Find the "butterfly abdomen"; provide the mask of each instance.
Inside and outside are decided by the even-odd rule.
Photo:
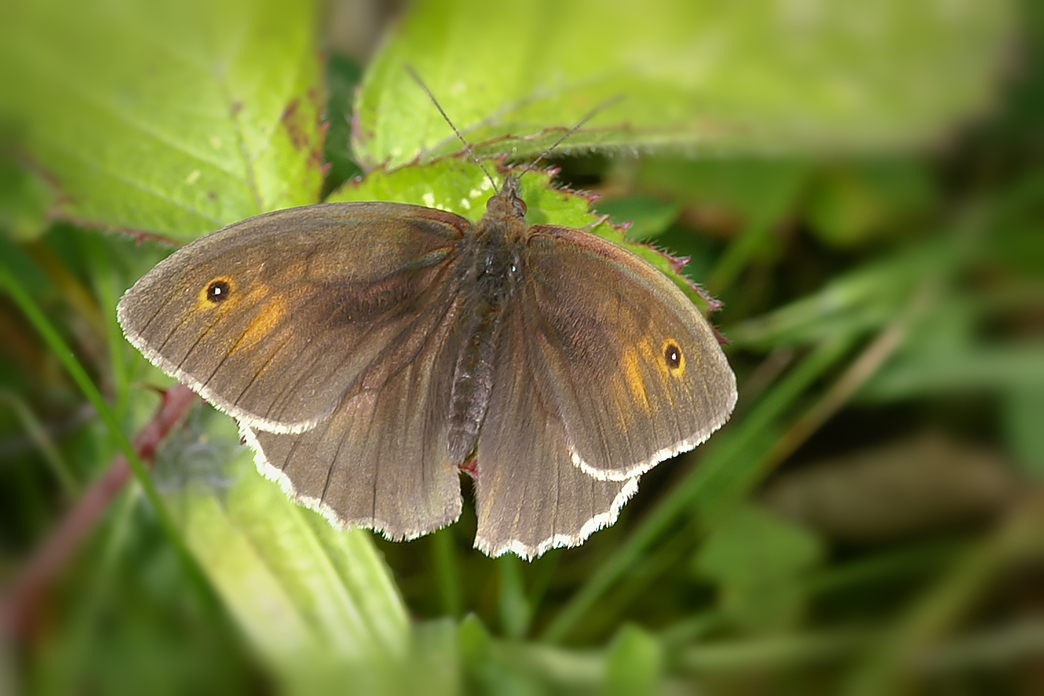
[[[451,461],[461,465],[474,448],[486,413],[493,384],[493,363],[506,296],[518,267],[502,235],[477,235],[469,251],[465,264],[467,279],[463,284],[465,291],[464,315],[468,326],[467,336],[455,366],[450,407],[449,450]]]

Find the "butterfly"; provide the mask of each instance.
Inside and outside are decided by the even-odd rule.
[[[474,546],[494,557],[509,551],[530,559],[551,548],[577,545],[598,529],[613,523],[643,474],[659,462],[702,443],[729,418],[737,398],[735,379],[710,324],[680,289],[652,265],[623,248],[586,231],[561,226],[528,224],[518,176],[506,178],[477,224],[442,210],[396,203],[330,203],[278,211],[239,222],[185,246],[159,264],[123,295],[116,313],[126,336],[151,362],[236,419],[262,473],[280,484],[299,503],[320,512],[336,525],[372,528],[394,540],[411,539],[451,524],[462,512],[461,468],[474,475],[478,523]]]

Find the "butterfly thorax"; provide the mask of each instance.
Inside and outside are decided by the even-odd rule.
[[[477,225],[465,252],[463,267],[463,316],[467,317],[467,333],[454,370],[449,439],[449,454],[454,463],[461,464],[474,448],[485,416],[492,387],[493,368],[502,315],[508,300],[520,283],[522,246],[528,226],[524,220],[525,206],[517,195],[517,186],[508,185],[489,201],[486,214]]]

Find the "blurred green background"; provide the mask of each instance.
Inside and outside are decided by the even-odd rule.
[[[6,0],[0,17],[0,693],[394,693],[1031,694],[1044,692],[1044,13],[1035,2],[812,0],[482,3],[466,0],[402,3],[95,0]],[[577,549],[551,551],[532,563],[472,551],[474,516],[469,497],[459,523],[422,539],[394,545],[365,531],[337,532],[257,474],[231,420],[190,398],[124,342],[113,312],[120,294],[176,245],[264,211],[327,200],[403,200],[481,217],[484,200],[457,140],[404,68],[412,65],[481,156],[524,163],[595,108],[619,97],[554,152],[555,183],[533,174],[527,192],[531,219],[580,227],[606,213],[628,229],[597,229],[657,263],[702,304],[724,303],[713,315],[740,383],[740,401],[730,424],[703,446],[649,472],[618,522]],[[590,211],[586,198],[554,193],[562,188],[599,194]],[[682,270],[651,248],[691,260]]]

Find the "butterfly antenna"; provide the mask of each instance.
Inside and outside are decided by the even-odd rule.
[[[458,130],[450,119],[433,94],[415,70],[407,64],[406,69],[409,74],[418,84],[422,88],[456,136],[462,142],[468,154],[473,160],[482,170],[490,181],[493,187],[495,192],[499,193],[496,181],[475,154],[471,146]]]
[[[599,113],[611,106],[622,101],[624,97],[621,95],[612,98],[598,105],[574,126],[559,138],[533,161],[522,173],[518,175],[519,180],[524,175],[534,169],[539,162],[541,161],[565,140],[574,134]]]

